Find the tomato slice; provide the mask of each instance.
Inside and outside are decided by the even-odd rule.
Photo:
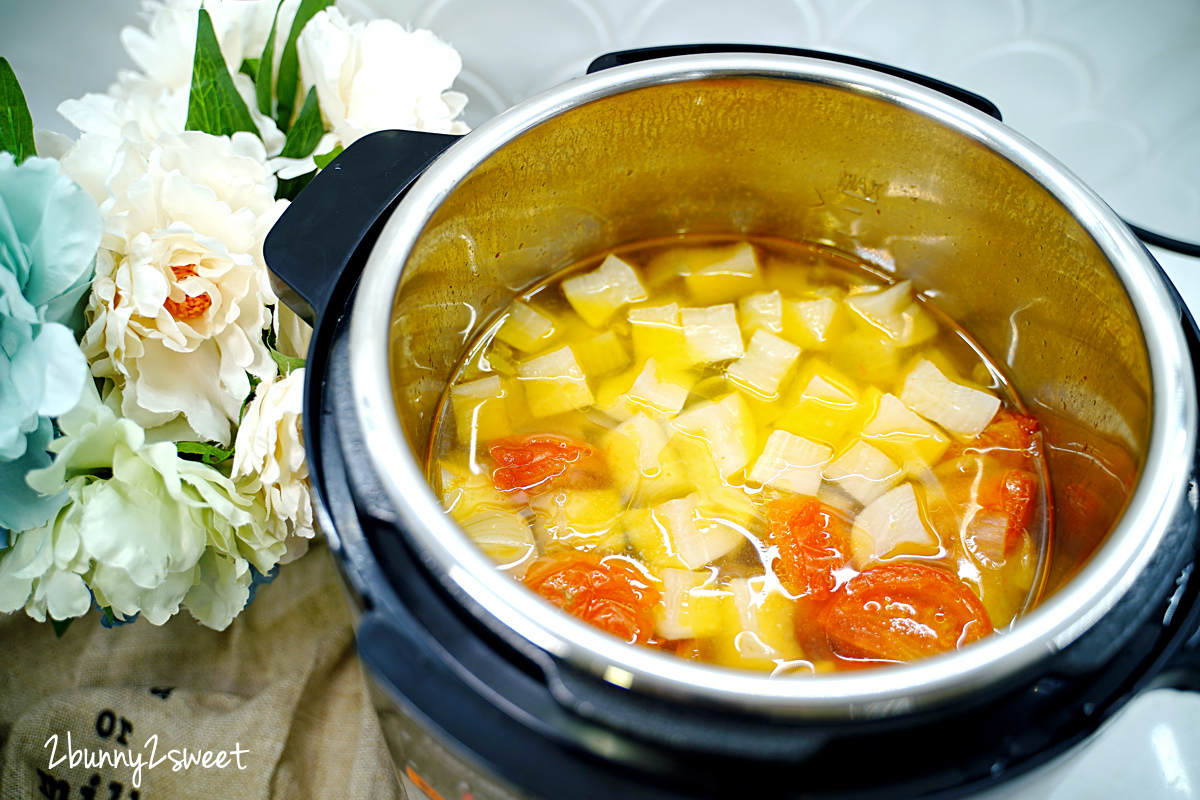
[[[582,483],[599,482],[606,473],[604,460],[591,445],[562,436],[546,434],[508,437],[489,444],[488,452],[498,465],[492,475],[495,486],[502,492],[527,491],[544,491],[562,484],[576,485]]]
[[[914,659],[951,651],[991,633],[993,628],[987,612],[980,601],[968,587],[946,571],[922,563],[904,562],[869,568],[845,583],[831,603],[825,616],[826,630],[830,649],[834,655],[846,661],[887,662],[906,662]]]
[[[792,497],[772,501],[767,508],[769,539],[778,549],[779,557],[774,563],[774,570],[784,588],[793,596],[810,595],[816,597],[829,597],[836,585],[835,571],[844,568],[848,562],[849,547],[848,536],[845,526],[836,514],[813,498]]]
[[[775,500],[767,507],[769,542],[777,547],[779,555],[772,566],[784,589],[796,597],[794,616],[794,630],[798,642],[809,659],[828,659],[832,657],[827,644],[823,616],[825,609],[832,597],[837,581],[834,573],[847,565],[850,553],[848,532],[842,519],[814,498],[795,497]]]
[[[556,556],[540,558],[530,564],[523,579],[525,585],[556,606],[581,619],[630,643],[645,643],[653,636],[655,625],[654,609],[661,600],[661,594],[637,569],[627,562],[616,558],[604,559],[589,553],[567,552]]]

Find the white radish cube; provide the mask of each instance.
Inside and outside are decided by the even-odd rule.
[[[744,329],[751,332],[761,330],[777,334],[783,331],[783,304],[781,296],[777,290],[769,293],[759,293],[741,299],[738,304],[738,312]]]
[[[696,572],[672,568],[666,568],[661,571],[664,615],[656,623],[656,633],[661,637],[668,640],[692,638],[695,634],[691,621],[691,592],[703,585],[711,575],[707,572]]]
[[[571,347],[577,361],[588,376],[594,378],[607,375],[627,367],[630,362],[630,357],[627,349],[615,332],[610,330],[598,336],[574,342]]]
[[[480,549],[502,569],[511,570],[522,567],[535,552],[535,538],[530,525],[520,514],[511,510],[484,507],[460,520],[459,524]]]
[[[950,440],[940,431],[906,406],[896,397],[889,393],[881,396],[876,413],[863,429],[862,437],[902,459],[904,472],[909,475],[916,475],[936,461],[945,452]]]
[[[814,349],[824,349],[828,341],[829,331],[838,308],[838,302],[826,296],[815,300],[790,301],[788,305],[789,333],[804,346]]]
[[[899,466],[878,449],[863,441],[858,441],[824,469],[824,478],[838,485],[859,503],[866,506],[892,488],[903,477]]]
[[[800,348],[769,332],[759,330],[754,332],[747,350],[744,356],[727,367],[726,373],[729,378],[753,389],[767,398],[774,397],[783,379],[799,357]]]
[[[857,404],[856,398],[841,388],[831,383],[822,376],[818,374],[812,377],[809,382],[801,391],[801,400],[812,400],[835,406],[853,406]]]
[[[643,476],[651,477],[657,474],[661,468],[659,455],[666,446],[668,438],[661,424],[641,412],[616,427],[615,432],[629,439],[636,446],[636,464],[638,472]]]
[[[647,299],[647,293],[634,267],[613,255],[609,255],[596,270],[567,279],[562,284],[564,295],[578,314],[592,327],[601,327],[624,305]]]
[[[854,295],[846,301],[847,306],[856,312],[869,323],[887,333],[889,337],[902,346],[912,346],[936,334],[936,323],[914,298],[911,288],[911,282],[906,280],[885,289]]]
[[[764,578],[759,577],[754,579],[736,578],[731,580],[729,586],[741,631],[735,635],[734,642],[735,649],[742,658],[755,659],[771,659],[781,657],[782,653],[764,640],[759,621],[759,610],[762,601],[760,595]],[[752,579],[758,586],[751,584]]]
[[[717,303],[743,296],[761,286],[761,278],[756,254],[752,246],[744,242],[731,248],[710,249],[706,253],[718,255],[717,259],[706,263],[693,262],[693,266],[683,278],[690,294],[699,303]]]
[[[556,350],[517,365],[517,373],[525,388],[526,398],[531,414],[536,417],[543,417],[593,405],[594,399],[585,376],[568,345]]]
[[[923,359],[905,377],[899,399],[908,407],[927,419],[939,425],[962,439],[973,439],[986,427],[1000,407],[1000,400],[991,393],[962,385],[951,380],[930,361]]]
[[[781,430],[775,430],[769,435],[765,447],[748,476],[749,480],[768,486],[806,496],[816,496],[822,479],[822,470],[832,456],[832,448],[803,438]]]
[[[556,492],[548,492],[535,497],[529,504],[535,515],[535,531],[545,550],[563,547],[593,551],[620,551],[626,542],[620,521],[626,507],[620,492],[613,489],[599,489],[593,490],[572,488]]]
[[[696,515],[701,529],[710,524],[718,524],[738,530],[746,531],[753,526],[757,515],[753,500],[739,487],[733,487],[717,482],[711,482],[705,486],[702,481],[697,483],[704,487],[697,493]]]
[[[451,386],[450,396],[459,442],[465,444],[482,441],[505,435],[511,428],[510,419],[505,402],[506,395],[500,376],[491,375],[477,380]]]
[[[937,537],[929,530],[921,516],[919,504],[912,483],[905,482],[875,500],[856,517],[851,532],[854,567],[861,569],[876,561],[884,559],[891,555],[934,555],[939,545]]]
[[[701,439],[707,444],[721,478],[727,478],[744,468],[756,450],[756,436],[753,415],[745,401],[737,393],[728,395],[719,402],[710,402],[695,406],[671,421],[671,426],[685,435]]]
[[[702,308],[685,308],[679,311],[686,343],[688,358],[692,364],[706,364],[740,358],[744,353],[741,331],[738,326],[736,310],[732,303]]]
[[[443,506],[452,517],[461,523],[482,508],[502,509],[511,505],[512,498],[500,492],[492,482],[490,468],[474,466],[467,458],[440,459],[439,492]]]
[[[661,306],[641,307],[628,310],[628,316],[635,358],[640,361],[655,357],[659,364],[675,367],[689,366],[686,341],[680,321],[679,306],[674,303]]]
[[[653,417],[672,416],[679,412],[690,393],[690,385],[679,384],[674,380],[688,380],[684,375],[676,374],[673,381],[662,378],[656,359],[652,358],[647,360],[636,376],[632,376],[632,371],[604,383],[598,391],[599,408],[614,419],[622,422],[639,413],[646,413]]]
[[[889,287],[854,295],[846,300],[846,304],[864,319],[885,332],[893,339],[899,341],[904,333],[904,323],[903,312],[913,301],[911,282],[906,280]]]
[[[656,524],[668,532],[672,552],[690,569],[697,569],[733,551],[746,541],[742,533],[736,529],[718,521],[705,521],[701,526],[696,511],[700,495],[694,494],[668,501],[654,508],[652,516]]]
[[[523,352],[531,352],[541,349],[547,339],[553,334],[554,328],[552,320],[522,301],[515,301],[512,306],[507,317],[496,334],[496,338]]]
[[[663,380],[660,376],[655,359],[648,359],[626,396],[629,401],[639,406],[643,406],[660,415],[675,415],[681,410],[690,392],[691,388]]]

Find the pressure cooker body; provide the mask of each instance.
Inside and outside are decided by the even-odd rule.
[[[1045,155],[984,115],[902,79],[809,59],[744,54],[684,57],[623,67],[536,97],[462,139],[385,131],[352,146],[298,198],[267,241],[267,262],[321,315],[310,353],[304,427],[318,515],[360,606],[359,647],[375,682],[380,717],[402,774],[448,797],[687,797],[914,796],[971,791],[1041,763],[1085,736],[1196,642],[1196,581],[1188,581],[1196,556],[1194,327],[1168,282],[1114,214]],[[1046,600],[1007,633],[949,656],[847,676],[776,680],[691,665],[622,645],[549,608],[494,571],[442,512],[422,476],[432,410],[465,344],[512,297],[547,271],[619,244],[675,231],[790,235],[859,255],[922,289],[993,351],[1005,352],[1015,385],[1041,420],[1051,449],[1051,477],[1107,493],[1099,516],[1073,518],[1062,497]],[[433,164],[397,206],[409,177]],[[1080,311],[1079,295],[1093,298],[1097,312]]]

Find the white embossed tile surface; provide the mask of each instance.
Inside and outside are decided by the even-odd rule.
[[[777,44],[842,52],[930,74],[988,97],[1000,107],[1007,122],[1063,161],[1132,223],[1180,239],[1200,243],[1200,0],[339,0],[345,11],[360,18],[383,16],[433,30],[460,50],[465,66],[457,86],[470,96],[466,119],[473,125],[536,93],[583,73],[591,59],[610,50],[687,42],[731,42]],[[1115,798],[1200,800],[1200,694],[1160,689],[1137,700],[1098,736],[1067,758],[986,796],[989,800]],[[137,0],[0,0],[0,52],[12,62],[27,90],[37,126],[74,133],[53,110],[62,99],[104,89],[117,68],[132,66],[118,47],[116,30],[136,21]],[[1200,260],[1154,250],[1194,311],[1200,312]]]

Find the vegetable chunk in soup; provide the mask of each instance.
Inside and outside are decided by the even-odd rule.
[[[960,648],[1010,624],[1031,601],[1048,540],[1048,494],[1036,420],[1026,414],[997,369],[958,327],[916,297],[909,282],[892,283],[841,256],[775,241],[683,240],[643,244],[575,267],[524,294],[481,337],[455,375],[439,412],[429,474],[448,512],[499,567],[556,606],[625,641],[716,664],[787,674],[827,671],[915,659]]]

